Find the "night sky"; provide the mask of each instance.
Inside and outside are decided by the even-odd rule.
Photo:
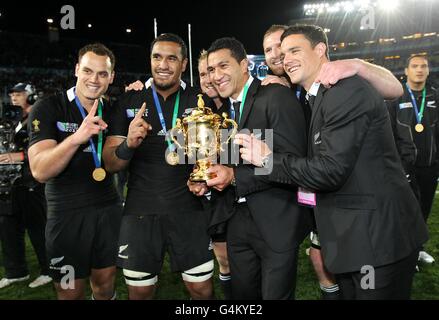
[[[2,1],[0,8],[2,14],[0,18],[0,30],[42,34],[47,34],[48,25],[46,19],[50,17],[54,19],[54,25],[59,26],[62,15],[59,11],[63,5],[70,4],[75,8],[76,20],[76,30],[60,30],[61,37],[85,38],[92,40],[137,44],[149,46],[153,38],[153,19],[157,17],[158,25],[158,33],[172,32],[182,36],[184,40],[188,42],[187,31],[187,24],[192,23],[192,45],[194,58],[202,48],[207,48],[213,40],[225,36],[233,36],[243,42],[249,54],[262,54],[262,38],[265,31],[271,24],[286,24],[292,18],[300,17],[304,1],[280,0],[254,1],[209,1],[186,1],[172,2],[164,0],[154,1],[125,1],[128,5],[105,5],[101,2],[84,1],[62,2],[50,2],[36,1],[19,5],[14,1]],[[126,27],[132,29],[131,35],[125,32]],[[90,29],[86,28],[88,23],[94,26]]]

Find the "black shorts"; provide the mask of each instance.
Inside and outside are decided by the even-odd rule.
[[[178,271],[183,272],[203,264],[213,259],[212,250],[210,243],[210,238],[207,232],[207,218],[205,212],[201,211],[180,212],[176,211],[171,213],[165,213],[158,215],[124,215],[122,219],[121,229],[119,239],[119,253],[117,262],[117,266],[128,270],[153,274],[159,274],[161,270],[166,251],[168,251],[170,258],[171,270],[174,272]]]
[[[116,264],[118,236],[122,212],[122,206],[118,204],[97,208],[94,207],[60,212],[55,212],[48,209],[48,218],[46,228],[46,246],[49,264],[50,275],[57,283],[73,269],[75,279],[82,279],[86,278],[90,275],[91,269],[100,269],[115,266]],[[63,266],[66,266],[63,271]]]

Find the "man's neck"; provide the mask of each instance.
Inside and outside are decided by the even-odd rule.
[[[79,100],[81,104],[87,111],[87,112],[91,112],[90,111],[93,106],[94,102],[94,100],[86,98],[81,92],[77,91],[76,90],[76,94],[79,99]]]
[[[223,104],[221,100],[221,98],[217,97],[212,99],[214,100],[213,101],[217,109],[221,108],[221,107]]]
[[[423,90],[426,84],[426,82],[416,83],[409,80],[407,82],[411,90],[415,91],[419,91]]]
[[[305,89],[308,93],[311,87],[314,82],[315,77],[310,77],[304,82],[299,84],[304,88],[305,88]]]
[[[309,76],[306,80],[298,84],[301,85],[308,93],[310,89],[315,80],[319,74],[323,64],[330,61],[327,58],[323,57],[322,57],[319,62],[318,68],[314,71],[314,73]]]
[[[156,86],[155,86],[157,93],[159,93],[163,98],[166,101],[168,97],[178,91],[178,90],[180,86],[180,80],[178,80],[178,82],[172,87],[168,89],[164,90],[162,90]]]
[[[231,96],[232,99],[236,100],[239,96],[245,86],[247,82],[250,77],[248,73],[247,72],[244,77],[242,82],[239,87],[236,93]]]

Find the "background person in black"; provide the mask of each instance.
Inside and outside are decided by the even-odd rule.
[[[376,65],[368,63],[359,59],[350,59],[324,63],[316,81],[322,83],[326,88],[336,84],[341,79],[350,77],[356,74],[365,79],[378,91],[382,94],[385,99],[394,99],[402,95],[402,87],[399,81],[393,75],[390,71]],[[266,77],[261,84],[266,85],[272,83],[277,83],[292,88],[301,104],[303,108],[306,120],[308,130],[311,117],[311,109],[305,96],[306,91],[296,84],[292,84],[283,67],[283,55],[281,51],[281,36],[288,26],[284,25],[273,25],[264,33],[263,44],[263,48],[266,62],[269,67],[272,74]],[[326,269],[323,262],[317,233],[315,229],[311,235],[311,247],[309,250],[310,259],[317,276],[320,286],[323,299],[338,299],[338,287],[333,276]]]
[[[174,112],[180,118],[197,105],[197,92],[180,80],[187,63],[187,49],[183,40],[175,34],[162,34],[151,43],[151,67],[153,78],[146,81],[143,91],[131,91],[120,97],[116,111],[112,116],[110,124],[110,134],[104,148],[104,160],[109,170],[115,172],[128,166],[128,190],[119,240],[119,253],[118,266],[122,267],[128,288],[130,299],[152,299],[166,251],[170,254],[172,271],[181,271],[185,285],[193,299],[208,299],[213,297],[212,275],[214,266],[212,254],[209,248],[210,239],[207,233],[207,219],[200,200],[187,190],[186,183],[193,166],[184,164],[172,166],[165,161],[165,153],[168,147],[166,134],[175,124]],[[153,93],[155,87],[165,123],[160,122],[158,107],[154,100]]]
[[[273,170],[268,176],[269,180],[303,187],[298,196],[304,199],[314,199],[314,212],[326,268],[335,275],[344,299],[409,299],[419,248],[428,238],[418,204],[405,178],[393,139],[390,121],[381,96],[365,81],[357,76],[342,80],[329,89],[314,82],[323,64],[328,61],[327,37],[319,26],[290,26],[282,36],[282,50],[284,56],[284,67],[292,82],[302,85],[309,93],[312,116],[307,158],[272,153],[264,142],[248,135],[237,135],[234,142],[243,145],[240,151],[242,158],[258,166],[272,165]],[[365,271],[370,275],[373,269],[373,277],[367,286],[364,279]]]
[[[209,170],[217,176],[207,181],[207,185],[217,190],[226,192],[231,201],[228,210],[222,210],[223,217],[215,217],[219,221],[227,221],[227,247],[232,278],[232,299],[291,299],[294,295],[298,248],[305,235],[309,233],[310,217],[294,202],[294,190],[273,185],[260,176],[254,176],[254,166],[239,164],[233,167],[215,165]],[[287,152],[301,156],[305,155],[305,123],[302,110],[291,90],[279,85],[261,86],[260,81],[249,76],[247,55],[241,43],[233,38],[223,38],[215,41],[208,50],[208,69],[210,78],[221,97],[227,98],[234,103],[235,121],[239,122],[239,129],[257,130],[274,129],[274,147],[281,152]]]
[[[90,141],[92,138],[96,149],[99,150],[99,135],[107,128],[106,119],[110,110],[109,104],[101,98],[114,78],[115,59],[113,53],[100,43],[84,46],[79,52],[75,73],[77,78],[76,87],[39,101],[32,110],[29,121],[30,134],[29,160],[33,176],[40,182],[46,182],[46,197],[48,205],[48,217],[46,229],[46,244],[50,267],[59,299],[83,299],[85,294],[85,278],[89,277],[94,299],[108,299],[115,298],[114,284],[116,269],[115,265],[117,252],[117,235],[120,227],[121,209],[120,201],[111,176],[107,174],[103,181],[97,181],[91,176],[96,167]],[[74,281],[66,283],[62,277],[72,276],[69,266],[73,267]],[[82,107],[89,113],[84,119],[80,111]],[[97,114],[102,110],[102,116]]]
[[[419,55],[409,57],[405,71],[407,82],[404,86],[404,95],[388,104],[395,140],[405,171],[409,178],[411,186],[419,201],[425,222],[427,222],[432,206],[438,182],[439,158],[439,134],[438,97],[437,90],[427,84],[427,78],[429,74],[428,57]],[[418,260],[428,263],[434,263],[434,258],[425,251],[420,251]],[[423,114],[420,122],[416,116],[416,112],[421,112],[424,89],[425,95]],[[421,133],[415,129],[419,122],[423,127]],[[413,102],[408,88],[413,92],[415,101]]]
[[[38,260],[41,275],[28,285],[33,288],[46,284],[53,280],[49,276],[48,264],[46,256],[44,231],[46,223],[46,203],[44,195],[44,185],[34,180],[30,172],[27,156],[27,151],[29,140],[27,128],[28,115],[36,99],[37,93],[33,85],[25,83],[18,83],[9,92],[12,104],[21,107],[23,112],[23,117],[15,129],[14,141],[18,148],[19,152],[0,154],[0,163],[24,162],[20,178],[15,181],[11,194],[6,201],[11,203],[11,209],[1,201],[0,229],[1,241],[5,271],[5,277],[0,280],[0,289],[15,282],[28,280],[29,276],[25,255],[25,231],[27,231]]]

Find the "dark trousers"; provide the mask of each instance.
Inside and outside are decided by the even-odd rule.
[[[298,246],[295,247],[285,252],[276,252],[271,249],[264,240],[256,225],[246,204],[238,204],[236,211],[228,223],[227,236],[227,247],[229,259],[229,263],[232,276],[231,282],[232,286],[232,298],[238,300],[257,300],[261,299],[268,300],[293,299],[295,290],[297,266]]]
[[[339,274],[335,274],[337,282],[339,286],[341,299],[346,300],[406,300],[410,299],[414,274],[419,252],[419,250],[415,250],[412,254],[405,258],[392,264],[374,268],[374,277],[370,277],[373,273],[368,271],[364,273],[358,272]],[[364,288],[364,282],[367,286],[371,284],[371,279],[373,279],[374,289]]]
[[[23,186],[16,186],[12,189],[10,202],[11,206],[9,212],[3,212],[0,216],[0,237],[3,254],[3,261],[5,269],[5,276],[8,278],[17,278],[25,276],[29,274],[25,257],[25,231],[27,230],[29,237],[36,254],[41,270],[41,274],[48,274],[48,265],[46,256],[45,243],[46,205],[44,194],[44,187],[40,185],[32,191],[28,188]]]
[[[431,167],[414,167],[415,181],[414,185],[412,183],[412,188],[419,201],[422,211],[425,222],[427,222],[432,206],[435,195],[436,190],[438,183],[438,173],[437,175],[438,168],[436,165]]]

